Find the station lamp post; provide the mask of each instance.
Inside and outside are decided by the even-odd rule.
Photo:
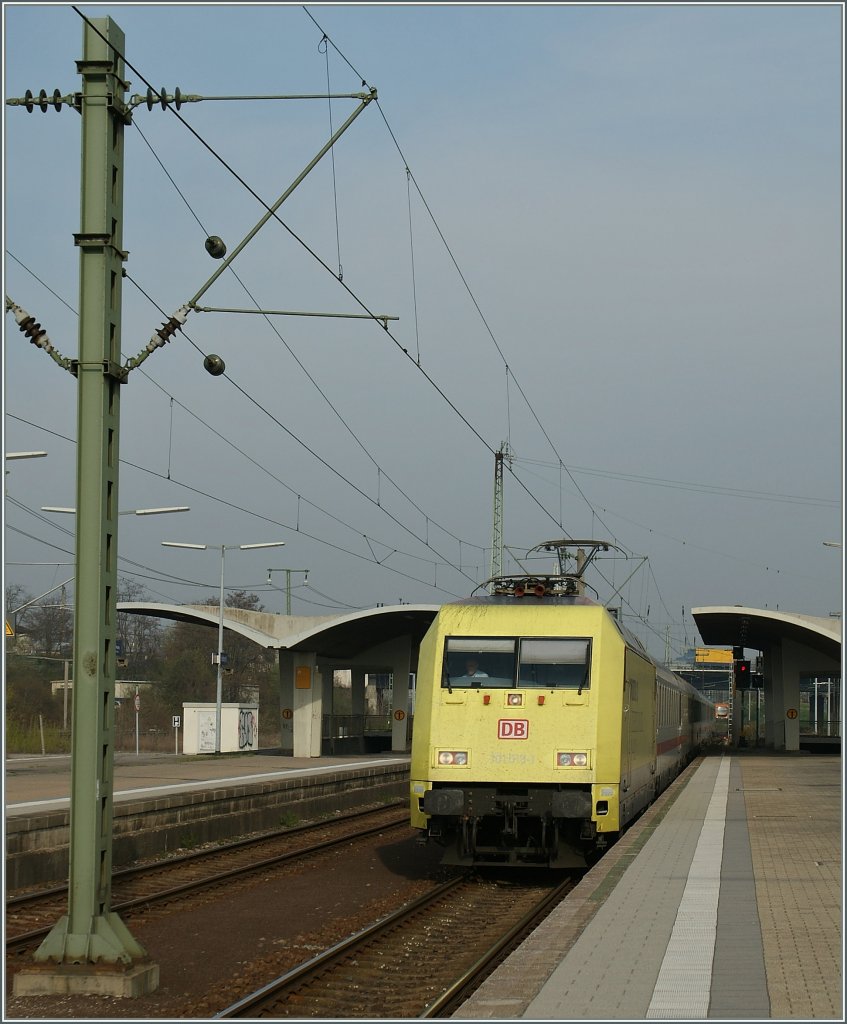
[[[5,458],[7,461],[12,460],[46,457],[48,453],[45,451],[32,451],[28,452],[5,452]]]
[[[28,459],[46,457],[48,453],[45,451],[30,451],[26,452],[4,452],[4,462],[16,460]],[[5,475],[9,475],[12,471],[5,468]]]
[[[225,554],[226,550],[244,550],[284,546],[284,542],[268,542],[239,545],[216,545],[212,546],[204,544],[172,542],[161,542],[163,546],[201,550],[206,550],[210,547],[220,548],[221,560],[219,608],[218,642],[217,659],[216,704],[215,754],[221,753],[221,717],[222,695],[223,640],[224,616],[224,586]]]
[[[117,514],[121,515],[134,515],[141,516],[182,512],[191,510],[189,506],[176,506],[172,507],[151,508],[122,511]],[[72,507],[47,506],[42,506],[40,510],[57,513],[76,514],[76,509]]]

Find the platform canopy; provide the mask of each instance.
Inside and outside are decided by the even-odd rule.
[[[402,604],[366,609],[332,616],[290,616],[228,607],[224,609],[224,626],[265,647],[293,651],[311,651],[325,658],[345,658],[401,636],[409,636],[416,648],[439,610],[440,605]],[[220,617],[220,608],[211,606],[174,605],[152,602],[118,602],[118,611],[217,627]]]
[[[308,628],[295,635],[289,635],[286,639],[285,648],[295,651],[312,651],[321,656],[329,658],[341,658],[350,657],[399,637],[409,637],[415,650],[429,628],[440,606],[412,604],[371,609],[337,617]]]
[[[836,661],[840,661],[842,628],[840,618],[818,617],[735,605],[692,608],[691,613],[705,644],[739,646],[762,651],[781,645],[784,640],[792,641]]]

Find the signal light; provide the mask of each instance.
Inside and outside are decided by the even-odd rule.
[[[751,682],[751,662],[748,660],[737,660],[734,664],[734,681],[737,688],[742,689],[750,688]]]

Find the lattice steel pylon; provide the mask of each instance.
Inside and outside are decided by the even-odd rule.
[[[511,461],[512,453],[508,441],[504,441],[495,455],[494,494],[493,515],[492,548],[490,576],[492,579],[502,574],[503,545],[503,471],[505,459]]]

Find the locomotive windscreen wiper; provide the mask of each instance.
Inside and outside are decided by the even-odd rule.
[[[589,664],[586,664],[584,674],[581,682],[579,687],[577,691],[577,696],[581,695],[584,687],[588,681],[589,669]]]

